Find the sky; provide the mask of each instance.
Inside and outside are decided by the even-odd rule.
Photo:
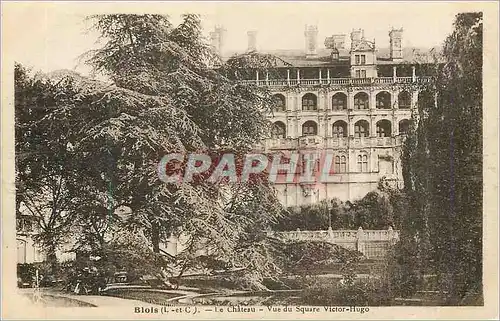
[[[98,46],[96,33],[88,30],[88,24],[84,20],[86,16],[98,13],[151,13],[168,14],[175,25],[179,22],[181,13],[197,13],[201,15],[206,36],[217,25],[223,25],[227,31],[225,50],[236,51],[244,51],[247,47],[247,30],[257,30],[257,46],[258,50],[275,49],[303,49],[305,45],[304,30],[306,25],[315,25],[319,28],[318,39],[318,47],[324,47],[324,39],[333,34],[346,34],[349,41],[349,33],[354,28],[362,28],[367,39],[376,41],[377,46],[389,47],[388,31],[392,28],[403,28],[403,46],[428,47],[439,46],[452,30],[454,17],[457,13],[466,11],[460,3],[432,3],[418,2],[406,3],[392,2],[388,3],[362,2],[339,3],[331,2],[217,2],[199,2],[195,3],[181,2],[162,3],[158,2],[124,3],[76,3],[55,2],[49,3],[18,5],[4,17],[4,25],[8,26],[16,42],[10,42],[14,59],[29,67],[46,72],[61,69],[70,69],[86,74],[90,70],[77,58],[83,53]]]

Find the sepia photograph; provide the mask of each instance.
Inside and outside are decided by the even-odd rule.
[[[498,292],[497,269],[486,272],[486,256],[498,263],[497,150],[486,153],[486,134],[490,145],[498,143],[498,103],[485,104],[485,59],[489,60],[490,72],[498,72],[498,35],[494,33],[492,58],[487,58],[484,22],[498,30],[498,21],[488,21],[482,8],[451,3],[242,2],[116,3],[114,7],[88,3],[26,3],[1,7],[9,26],[9,66],[3,58],[3,86],[8,77],[12,99],[2,104],[2,283],[10,281],[22,307],[81,311],[117,308],[133,319],[154,315],[165,318],[323,318],[367,318],[384,307],[414,308],[487,307],[486,287]],[[10,318],[22,312],[10,304]],[[490,94],[498,92],[498,73]],[[100,317],[114,318],[114,314],[96,312]]]

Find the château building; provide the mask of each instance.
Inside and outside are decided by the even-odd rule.
[[[305,49],[300,51],[266,51],[282,59],[283,65],[263,74],[258,71],[246,82],[254,82],[260,86],[266,86],[272,91],[277,102],[277,108],[268,116],[273,124],[273,135],[259,146],[267,152],[281,152],[285,155],[294,151],[305,155],[315,151],[333,154],[334,179],[327,183],[308,184],[277,182],[275,186],[281,201],[285,206],[291,206],[315,203],[325,199],[337,198],[344,201],[359,199],[376,188],[381,180],[396,186],[402,186],[401,149],[403,140],[408,129],[420,96],[427,93],[421,91],[422,85],[431,80],[425,75],[426,66],[434,62],[429,50],[418,48],[404,48],[402,44],[403,29],[393,29],[388,32],[389,47],[378,47],[375,41],[367,39],[362,29],[352,30],[348,47],[345,34],[337,34],[326,38],[324,42],[326,48],[318,48],[318,28],[314,26],[305,26]],[[218,27],[211,35],[212,45],[222,54],[224,28]],[[256,32],[251,30],[248,34],[248,51],[257,50]],[[303,170],[300,164],[303,160],[298,163],[297,171]]]
[[[356,200],[376,189],[381,180],[397,186],[402,185],[401,151],[403,139],[410,126],[412,115],[420,100],[429,101],[421,87],[431,79],[425,73],[427,65],[435,62],[427,49],[402,47],[403,29],[393,29],[389,31],[389,47],[379,47],[374,40],[366,39],[362,29],[351,30],[348,44],[347,35],[337,34],[326,38],[324,42],[325,48],[318,48],[318,27],[306,26],[304,34],[305,46],[302,50],[282,50],[267,52],[280,58],[283,64],[263,74],[257,70],[251,78],[245,81],[270,88],[277,102],[275,109],[268,116],[273,125],[273,135],[256,147],[266,152],[288,154],[296,151],[305,156],[312,152],[333,154],[333,181],[315,184],[287,183],[278,181],[275,185],[280,201],[286,206],[316,203],[324,199]],[[20,215],[17,219],[17,263],[41,262],[46,258],[40,246],[34,242],[33,236],[39,233],[31,215]],[[223,57],[226,30],[218,25],[209,35],[213,46]],[[258,51],[257,31],[248,31],[248,51]],[[73,259],[73,254],[60,249],[57,254],[60,260]],[[164,250],[169,253],[177,253],[177,242],[169,242]],[[303,171],[303,166],[298,164],[297,171]]]

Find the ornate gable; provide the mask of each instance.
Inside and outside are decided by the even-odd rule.
[[[371,51],[375,50],[375,44],[372,42],[362,39],[353,49],[352,51]]]

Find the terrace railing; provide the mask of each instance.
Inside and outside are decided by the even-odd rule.
[[[423,83],[428,83],[432,78],[428,77],[379,77],[377,78],[341,78],[319,79],[288,79],[248,80],[243,80],[242,83],[255,84],[259,86],[282,87],[302,85],[306,86],[323,85],[340,85],[363,86],[386,84],[400,84]]]

